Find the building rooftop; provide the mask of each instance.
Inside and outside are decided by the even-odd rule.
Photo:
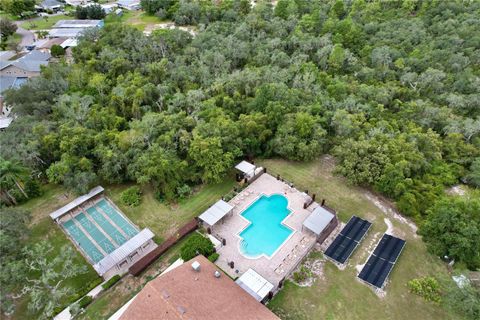
[[[60,20],[52,27],[52,29],[67,28],[84,28],[101,26],[102,24],[102,20]]]
[[[144,320],[155,319],[205,319],[222,320],[226,319],[233,320],[239,319],[260,320],[280,319],[245,291],[206,258],[202,256],[197,257],[147,283],[119,318],[123,320],[140,319]],[[195,261],[199,263],[199,271],[195,271],[192,265]],[[216,272],[220,273],[219,277],[214,276]]]
[[[321,233],[335,217],[332,213],[328,211],[324,208],[318,205],[310,215],[303,223],[303,225],[316,234],[320,235]]]

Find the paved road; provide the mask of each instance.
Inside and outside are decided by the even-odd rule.
[[[16,21],[17,29],[16,33],[20,34],[22,37],[20,44],[21,47],[32,44],[35,40],[35,36],[34,33],[28,30],[21,28],[21,26],[20,26],[24,21]]]

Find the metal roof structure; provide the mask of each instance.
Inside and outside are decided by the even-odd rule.
[[[84,28],[52,28],[49,32],[49,37],[53,38],[56,37],[69,38],[73,38],[78,36],[86,29]]]
[[[72,47],[76,47],[78,44],[78,40],[76,39],[72,39],[70,38],[66,40],[59,45],[63,47],[63,48]]]
[[[304,226],[313,232],[317,235],[320,235],[323,230],[325,229],[335,216],[324,208],[320,206],[316,207],[303,223],[303,227]]]
[[[103,192],[104,188],[100,186],[96,186],[98,187],[93,188],[90,192],[77,198],[71,202],[57,210],[51,213],[50,216],[53,220],[57,220],[65,214],[72,210],[93,197]]]
[[[112,268],[122,261],[144,244],[148,241],[152,239],[154,236],[153,232],[149,229],[145,228],[126,242],[105,257],[93,266],[97,273],[102,276]]]
[[[9,61],[1,60],[0,63],[0,71],[10,66],[14,66],[23,70],[27,71],[36,72],[40,72],[40,67],[43,65],[47,65],[48,61],[51,57],[50,53],[42,52],[37,50],[33,50],[27,54],[15,60],[7,60]]]
[[[262,301],[269,293],[275,286],[252,269],[250,267],[246,272],[239,277],[235,282],[243,289],[247,292],[258,301]]]
[[[68,28],[84,28],[95,27],[99,27],[103,26],[103,20],[60,20],[51,28],[55,29]]]
[[[9,117],[5,117],[7,118],[0,118],[0,129],[4,129],[6,128],[10,125],[13,120],[13,118]]]
[[[17,54],[13,51],[0,51],[0,61],[6,61],[15,56]]]
[[[198,217],[205,222],[211,226],[212,226],[216,223],[221,219],[233,209],[233,206],[229,204],[223,200],[218,201]]]
[[[241,162],[235,166],[236,169],[246,174],[248,174],[253,173],[256,167],[256,166],[246,161],[243,161]]]

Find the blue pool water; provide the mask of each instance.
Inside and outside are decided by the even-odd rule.
[[[242,213],[242,216],[252,223],[244,230],[239,234],[243,239],[241,242],[241,250],[243,254],[249,257],[254,258],[258,257],[264,254],[270,257],[290,235],[293,231],[281,223],[291,211],[287,208],[288,200],[282,195],[275,195],[267,196],[263,195]]]

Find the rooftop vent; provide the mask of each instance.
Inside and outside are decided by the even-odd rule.
[[[200,263],[198,261],[194,261],[192,264],[193,271],[194,270],[198,272],[200,272]]]
[[[218,270],[214,272],[214,276],[217,278],[220,278],[221,274]]]

